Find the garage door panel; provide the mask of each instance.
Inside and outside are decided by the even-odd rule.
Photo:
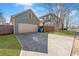
[[[18,31],[19,33],[32,32],[37,32],[38,30],[38,26],[34,24],[25,24],[19,23],[18,26]]]

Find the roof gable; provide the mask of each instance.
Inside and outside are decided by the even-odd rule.
[[[38,18],[36,19],[39,19],[34,13],[31,9],[29,9],[25,11],[12,16],[11,17],[10,23],[12,21],[13,22],[16,17],[22,15],[26,13],[30,13],[28,12],[32,13],[32,16]],[[37,22],[38,21],[40,20],[37,20]]]
[[[46,14],[40,17],[41,18],[43,18],[50,15],[53,17],[53,16],[57,18],[60,18],[58,17],[54,14],[50,13],[49,13],[47,14]]]

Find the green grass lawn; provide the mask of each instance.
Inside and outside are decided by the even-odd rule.
[[[16,38],[15,35],[3,35],[5,36],[0,36],[0,56],[16,56],[20,55],[21,48],[19,43]]]
[[[52,32],[48,34],[54,34],[63,35],[70,36],[74,36],[75,32],[73,31],[67,31],[63,30],[63,31],[56,32]]]

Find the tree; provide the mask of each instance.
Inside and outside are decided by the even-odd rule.
[[[59,4],[51,3],[43,3],[40,5],[48,11],[48,13],[54,13],[58,18],[59,19],[55,19],[55,25],[57,32],[59,29],[59,23],[61,26],[62,31],[64,28],[64,20],[66,20],[66,25],[65,23],[67,30],[68,28],[70,18],[70,16],[69,16],[72,10],[74,10],[74,8],[71,7],[75,7],[76,10],[77,7],[79,9],[78,7],[75,6],[78,6],[78,4],[72,4],[58,3]],[[66,7],[65,8],[65,6],[66,6]]]
[[[57,16],[59,16],[58,4],[47,3],[43,4],[42,2],[41,6],[47,10],[47,13],[53,13]],[[58,31],[59,23],[60,19],[59,21],[59,18],[56,18],[54,19],[55,23],[54,21],[56,31]],[[55,11],[55,9],[56,9],[56,10]]]
[[[55,26],[57,32],[60,28],[59,29],[59,24],[63,30],[64,24],[64,4],[57,4],[47,3],[45,4],[41,4],[43,8],[45,8],[48,12],[49,13],[53,13],[59,18],[54,19],[55,23],[54,22]]]
[[[3,14],[0,10],[0,24],[5,24],[5,17],[4,19]]]

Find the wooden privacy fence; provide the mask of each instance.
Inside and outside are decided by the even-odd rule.
[[[54,32],[55,30],[53,26],[44,26],[44,31],[47,32]]]
[[[12,34],[13,32],[13,26],[11,25],[0,25],[0,35]]]

